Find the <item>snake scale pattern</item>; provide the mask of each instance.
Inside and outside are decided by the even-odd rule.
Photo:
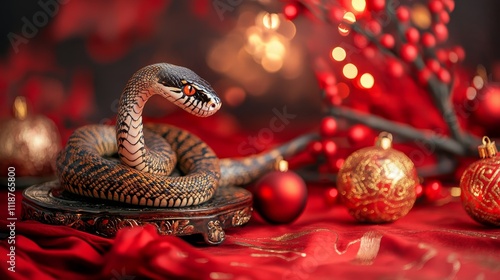
[[[65,147],[58,156],[56,163],[56,170],[62,186],[69,192],[84,196],[120,202],[134,205],[158,207],[181,207],[201,204],[212,198],[218,186],[227,185],[245,185],[274,169],[278,158],[291,156],[307,145],[313,136],[305,135],[275,149],[247,157],[220,159],[210,147],[196,136],[182,129],[166,124],[142,124],[142,112],[145,104],[152,95],[158,94],[192,114],[205,118],[215,113],[221,107],[221,101],[209,84],[188,68],[162,63],[147,66],[139,70],[130,78],[120,98],[116,125],[90,125],[79,128],[71,135]]]

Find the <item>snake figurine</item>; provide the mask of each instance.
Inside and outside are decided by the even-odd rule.
[[[205,117],[212,115],[221,107],[221,101],[210,85],[191,70],[183,67],[165,63],[148,65],[137,71],[127,83],[120,98],[116,125],[90,125],[79,128],[71,135],[65,147],[58,156],[56,163],[57,174],[64,189],[74,194],[135,205],[158,207],[180,207],[197,205],[207,201],[213,196],[218,186],[247,184],[273,169],[278,158],[290,156],[305,146],[312,139],[308,134],[272,150],[243,158],[235,158],[219,159],[211,148],[196,136],[182,129],[166,124],[143,124],[142,119],[143,108],[150,97],[157,94],[196,116]]]

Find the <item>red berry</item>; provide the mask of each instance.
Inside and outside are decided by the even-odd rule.
[[[326,117],[324,117],[321,122],[320,130],[323,137],[331,137],[335,135],[337,128],[337,123],[336,119],[330,116]]]
[[[448,12],[443,10],[439,13],[439,17],[440,21],[444,23],[445,24],[449,23],[450,20],[450,16]]]
[[[380,38],[380,44],[384,47],[388,49],[392,49],[393,48],[395,44],[395,40],[393,36],[390,34],[383,34]]]
[[[443,0],[443,2],[446,7],[448,11],[448,12],[452,12],[454,10],[455,4],[454,0]]]
[[[376,35],[380,34],[381,30],[382,30],[381,26],[378,22],[374,20],[370,20],[366,25],[366,28],[371,34]]]
[[[408,62],[412,62],[417,58],[418,54],[418,50],[416,46],[412,44],[404,44],[401,48],[400,54],[403,60],[407,61]]]
[[[453,50],[456,54],[458,58],[458,61],[463,61],[465,58],[465,52],[463,48],[459,46],[455,46],[453,49]]]
[[[443,64],[447,63],[449,58],[448,53],[446,50],[440,49],[436,51],[436,56],[441,63]]]
[[[408,8],[409,7],[404,6],[400,6],[402,7],[397,8],[396,12],[396,16],[400,22],[406,22],[409,20],[410,16],[410,12]]]
[[[368,44],[369,43],[368,39],[364,36],[360,34],[356,33],[353,38],[354,43],[356,46],[357,47],[361,49],[365,48]]]
[[[438,13],[442,11],[444,7],[444,6],[441,0],[431,0],[428,5],[429,6],[429,10],[433,13]]]
[[[351,127],[348,133],[348,137],[349,141],[353,144],[361,144],[362,142],[366,142],[368,137],[370,136],[370,129],[364,125],[358,124]]]
[[[451,80],[451,76],[448,70],[442,68],[438,70],[437,75],[440,81],[442,81],[444,83],[449,83]]]
[[[428,81],[432,74],[429,69],[425,68],[423,68],[418,74],[418,79],[421,84],[427,85]]]
[[[334,22],[341,22],[345,13],[343,10],[337,7],[332,7],[329,11],[329,18]]]
[[[387,63],[388,64],[388,68],[387,66],[390,75],[397,78],[401,77],[403,75],[404,71],[403,65],[398,61],[394,59],[390,59]]]
[[[420,184],[416,186],[416,194],[417,198],[421,197],[423,194],[423,189],[422,184],[421,186]]]
[[[315,141],[311,143],[310,142],[308,149],[309,152],[314,156],[316,156],[322,153],[323,149],[323,144],[319,141]]]
[[[425,197],[426,195],[427,200],[431,201],[435,201],[441,198],[442,185],[441,184],[439,181],[431,181],[427,183],[426,183],[424,187]]]
[[[338,87],[335,85],[330,85],[325,88],[325,98],[330,98],[338,95]]]
[[[283,10],[284,16],[289,20],[294,20],[298,15],[300,11],[300,7],[298,3],[296,2],[292,2],[287,4],[286,4]]]
[[[431,34],[427,32],[425,32],[422,36],[421,40],[423,45],[428,48],[434,47],[436,45],[436,41],[435,37]]]
[[[366,4],[367,4],[367,6],[368,10],[376,12],[383,10],[385,7],[386,1],[384,0],[368,0]]]
[[[323,146],[323,150],[324,154],[328,157],[334,156],[337,150],[337,146],[336,143],[332,140],[324,140],[322,144]]]
[[[335,84],[336,80],[334,75],[332,73],[326,72],[317,72],[316,75],[316,77],[319,83],[320,88],[323,89],[324,89]]]
[[[374,58],[377,52],[377,50],[372,46],[368,46],[362,50],[363,55],[367,58]]]
[[[433,26],[433,33],[435,34],[436,38],[439,42],[441,42],[445,41],[448,37],[448,30],[446,26],[442,23],[438,23]]]
[[[335,188],[329,188],[325,193],[325,200],[328,205],[334,205],[336,202],[338,198],[338,190]]]
[[[420,33],[419,32],[416,28],[412,27],[411,27],[406,30],[405,35],[406,38],[409,43],[415,44],[419,41],[420,37]]]
[[[429,59],[426,61],[426,65],[428,69],[435,73],[436,73],[441,69],[441,65],[440,64],[437,60],[433,59]]]

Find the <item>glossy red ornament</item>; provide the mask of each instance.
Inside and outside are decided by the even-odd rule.
[[[418,55],[418,51],[417,47],[413,44],[406,43],[408,44],[404,44],[401,48],[400,53],[402,59],[408,62],[412,62],[416,59]]]
[[[306,205],[307,199],[307,188],[305,183],[302,178],[295,173],[290,171],[274,171],[263,176],[255,185],[252,192],[254,196],[254,207],[263,219],[270,223],[277,224],[283,224],[290,223],[297,219],[303,211]]]
[[[464,208],[468,215],[478,222],[486,225],[500,227],[500,221],[500,157],[498,154],[495,143],[490,141],[489,137],[483,137],[483,144],[478,147],[479,155],[481,159],[471,164],[465,171],[462,176],[460,181],[461,195],[461,200]]]
[[[322,136],[326,138],[334,136],[337,130],[337,122],[335,118],[330,116],[327,116],[322,119],[320,126],[320,132]]]

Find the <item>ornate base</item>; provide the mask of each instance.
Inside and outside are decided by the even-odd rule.
[[[160,234],[181,236],[201,233],[208,244],[219,244],[225,240],[225,234],[224,229],[231,227],[240,226],[248,222],[252,213],[252,194],[245,189],[234,187],[220,187],[213,198],[204,204],[196,206],[179,208],[165,208],[137,207],[111,202],[78,196],[64,191],[57,180],[42,184],[33,186],[23,191],[22,216],[24,220],[36,220],[46,224],[65,225],[80,230],[106,237],[113,237],[119,229],[126,227],[142,226],[148,224],[154,225]]]

